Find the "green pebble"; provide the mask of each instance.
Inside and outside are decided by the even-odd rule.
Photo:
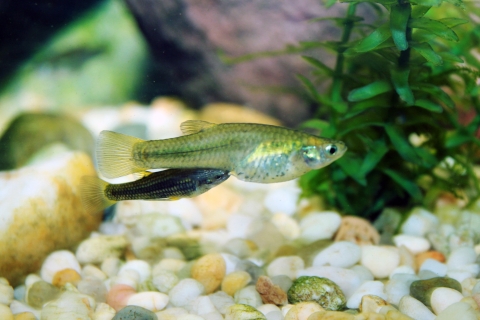
[[[141,307],[137,306],[126,306],[126,307],[122,309],[114,316],[112,320],[157,320],[157,317],[155,313],[151,311]]]
[[[335,311],[344,309],[346,305],[346,299],[339,286],[329,279],[313,276],[302,276],[295,280],[287,293],[289,302],[293,304],[300,302],[314,301],[321,305],[325,309]]]
[[[38,309],[42,308],[44,304],[48,302],[57,298],[61,294],[61,290],[49,283],[44,281],[37,281],[30,287],[27,293],[27,297],[26,302],[31,306]]]
[[[439,287],[444,287],[449,288],[462,292],[462,288],[460,283],[456,280],[451,278],[443,277],[436,277],[431,279],[423,280],[418,280],[413,282],[410,287],[410,295],[420,301],[425,305],[431,309],[430,298],[431,294],[433,290]]]

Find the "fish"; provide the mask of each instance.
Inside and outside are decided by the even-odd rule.
[[[130,182],[118,184],[111,184],[95,176],[84,176],[81,181],[80,188],[80,195],[83,206],[86,212],[98,213],[103,210],[119,201],[128,200],[177,200],[181,198],[193,197],[204,193],[227,180],[230,176],[228,171],[217,169],[167,169],[167,170],[156,172],[144,172],[140,174],[141,178],[137,180]]]
[[[137,138],[110,131],[102,131],[97,139],[96,155],[100,172],[107,178],[114,178],[137,172],[163,168],[208,168],[228,171],[239,179],[250,182],[267,183],[283,182],[294,179],[312,170],[324,167],[338,159],[346,152],[347,148],[343,142],[331,139],[319,137],[300,131],[278,126],[249,123],[228,123],[216,124],[198,120],[187,120],[180,125],[183,136],[168,139],[147,141]]]

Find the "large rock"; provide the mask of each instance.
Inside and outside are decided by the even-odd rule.
[[[101,215],[94,215],[84,212],[79,196],[79,183],[82,176],[95,174],[94,167],[89,156],[83,153],[66,151],[27,167],[12,171],[0,172],[0,238],[0,276],[6,277],[13,285],[18,284],[26,274],[38,270],[45,256],[52,251],[71,247],[81,240],[88,236],[91,231],[96,229],[101,221]]]

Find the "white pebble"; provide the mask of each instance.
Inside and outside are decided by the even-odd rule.
[[[87,264],[89,265],[86,265],[82,268],[81,277],[84,278],[92,277],[103,281],[107,279],[107,275],[101,270],[97,267],[93,265]]]
[[[444,263],[439,262],[438,260],[432,259],[429,258],[424,261],[421,266],[419,270],[422,271],[424,270],[428,270],[434,273],[440,277],[444,277],[447,273],[447,265]]]
[[[14,297],[14,289],[10,285],[2,283],[0,283],[0,304],[3,304],[8,306],[13,301]]]
[[[402,265],[397,267],[390,273],[389,277],[390,279],[396,274],[416,274],[415,270],[411,267],[406,265]]]
[[[182,307],[187,305],[205,292],[204,286],[199,282],[193,279],[188,278],[182,280],[178,283],[171,289],[169,293],[170,301],[172,305],[178,307]]]
[[[115,316],[116,312],[112,307],[105,303],[98,303],[97,306],[93,315],[93,320],[111,320]]]
[[[90,316],[95,307],[95,300],[91,297],[87,295],[66,291],[59,298],[44,305],[41,311],[41,319],[47,319],[52,320],[56,319],[61,320],[66,319],[87,320],[91,320]]]
[[[8,306],[3,304],[0,304],[0,319],[5,320],[14,320],[14,317],[12,312]]]
[[[107,276],[112,277],[117,275],[119,270],[122,265],[122,261],[121,260],[117,258],[111,257],[112,258],[108,258],[103,261],[100,267],[101,269]]]
[[[137,217],[137,222],[135,225],[135,233],[150,238],[165,238],[172,235],[186,231],[180,219],[171,215],[166,214],[152,213],[149,214],[143,214]]]
[[[231,273],[235,271],[235,268],[238,263],[239,261],[240,263],[240,259],[234,255],[227,253],[221,253],[222,256],[225,262],[226,267],[226,271],[225,273],[226,275]]]
[[[429,232],[435,230],[439,223],[438,219],[435,215],[428,211],[424,209],[420,208],[414,208],[405,222],[401,225],[401,233],[419,236],[425,236]]]
[[[167,270],[159,269],[154,271],[154,276],[153,274],[152,282],[156,289],[163,293],[168,293],[179,281],[179,279],[177,275],[171,271]]]
[[[396,274],[385,284],[385,291],[387,295],[387,301],[392,304],[398,305],[403,296],[408,295],[410,291],[410,286],[412,282],[419,280],[419,276],[412,274]]]
[[[239,238],[246,239],[250,235],[254,225],[256,221],[254,217],[242,214],[232,214],[228,219],[226,228],[228,233],[228,238]]]
[[[130,286],[136,289],[140,278],[137,271],[130,269],[122,271],[118,276],[115,276],[109,279],[110,281],[110,286],[112,286],[118,284],[122,284]]]
[[[294,305],[290,304],[288,304],[283,306],[282,305],[281,310],[284,317],[288,312]]]
[[[460,301],[464,297],[461,293],[456,290],[450,288],[440,287],[433,290],[431,294],[430,301],[431,307],[435,314],[439,314],[446,308],[452,304]]]
[[[298,277],[303,276],[314,276],[323,277],[328,279],[336,283],[340,288],[344,294],[347,299],[359,288],[362,282],[360,276],[354,271],[349,269],[345,269],[336,267],[326,266],[319,267],[311,267],[303,270],[299,270],[297,274]]]
[[[95,264],[102,263],[106,258],[110,257],[114,257],[119,258],[127,246],[127,242],[124,236],[96,236],[82,241],[76,251],[76,257],[78,261],[82,264]]]
[[[476,254],[474,248],[467,246],[463,246],[455,249],[451,252],[447,260],[447,264],[449,271],[452,271],[458,269],[462,270],[463,266],[474,263],[476,259]]]
[[[40,320],[40,314],[41,310],[38,310],[23,302],[18,301],[14,299],[10,305],[10,308],[12,312],[14,315],[17,314],[25,312],[29,312],[34,314],[38,320],[39,318]]]
[[[132,305],[139,306],[154,312],[159,311],[165,308],[168,303],[169,298],[166,294],[158,292],[148,291],[136,293],[129,297],[128,302],[127,300],[127,305]]]
[[[149,278],[150,278],[151,274],[151,268],[149,264],[145,261],[141,260],[130,260],[125,263],[120,269],[118,274],[121,275],[123,271],[129,270],[133,270],[137,272],[139,276],[139,283],[143,282]]]
[[[264,199],[264,205],[270,212],[274,214],[279,213],[283,213],[290,216],[296,212],[297,208],[297,204],[301,191],[297,183],[286,184],[288,185],[282,185],[282,187],[272,189],[268,191]]]
[[[372,273],[365,267],[361,265],[356,265],[352,267],[349,269],[353,271],[359,276],[361,283],[362,283],[366,281],[370,281],[374,280],[374,277]]]
[[[191,313],[202,316],[216,311],[216,309],[214,305],[208,296],[200,296],[188,304],[187,308],[190,312]]]
[[[420,253],[426,252],[430,247],[430,242],[426,239],[424,237],[405,234],[400,234],[393,237],[393,241],[396,246],[399,247],[403,245],[413,254],[416,255]]]
[[[42,278],[35,274],[30,274],[26,277],[25,282],[25,284],[27,288],[31,287],[34,283],[38,281],[42,281]]]
[[[299,237],[300,233],[300,227],[296,220],[286,214],[282,213],[277,213],[272,216],[271,221],[283,236],[288,240],[293,240]]]
[[[162,250],[162,258],[164,259],[169,258],[167,259],[172,259],[185,260],[185,256],[184,255],[180,249],[176,247],[167,247]]]
[[[366,245],[362,247],[362,251],[361,264],[371,271],[375,278],[380,279],[388,277],[393,270],[399,265],[400,260],[400,256],[397,248],[389,246],[382,246]]]
[[[168,307],[167,309],[160,311],[156,312],[156,313],[158,320],[175,320],[182,315],[187,314],[189,313],[186,309],[178,307]]]
[[[273,304],[263,304],[256,309],[261,312],[266,316],[268,313],[272,312],[277,311],[281,312],[280,308],[277,306]]]
[[[239,290],[234,294],[234,300],[236,304],[242,304],[249,305],[255,308],[256,308],[262,305],[262,300],[260,295],[257,291],[254,285],[250,285]]]
[[[282,311],[278,310],[280,311],[274,311],[268,312],[265,316],[267,320],[284,320],[284,316],[282,312]]]
[[[374,295],[386,300],[387,296],[384,290],[384,284],[379,281],[369,281],[362,284],[348,299],[347,303],[347,307],[351,309],[358,309],[360,305],[363,295]]]
[[[304,260],[297,256],[285,256],[283,257],[279,257],[275,259],[268,265],[267,270],[267,274],[270,278],[279,275],[284,275],[288,276],[292,280],[296,279],[297,275],[297,271],[304,268]]]
[[[40,273],[42,279],[47,282],[51,283],[54,275],[59,271],[66,269],[72,269],[76,271],[80,274],[81,270],[80,265],[75,256],[72,252],[65,250],[57,251],[52,253],[47,257],[43,263]]]
[[[434,320],[435,316],[423,303],[416,299],[406,294],[399,302],[399,310],[406,315],[414,319],[430,320]]]
[[[340,241],[334,243],[328,247],[323,250],[314,257],[313,261],[312,266],[317,266],[328,265],[336,267],[347,268],[351,267],[359,261],[361,257],[361,251],[360,247],[356,244],[348,241]]]
[[[205,320],[223,320],[223,318],[222,314],[217,311],[215,311],[210,313],[202,315],[202,318]]]
[[[300,239],[305,243],[311,243],[318,240],[325,239],[331,239],[335,233],[338,229],[341,223],[341,217],[338,213],[334,212],[324,212],[320,213],[311,213],[304,217],[300,222],[300,226],[301,232]]]
[[[230,306],[234,305],[235,303],[232,297],[230,296],[226,293],[222,291],[218,291],[214,293],[209,295],[210,300],[211,300],[215,307],[221,314],[225,314]]]
[[[194,314],[184,314],[177,317],[176,320],[206,320],[202,317]]]
[[[157,269],[158,270],[167,270],[176,273],[180,271],[186,264],[187,263],[183,260],[178,259],[166,258],[167,259],[163,259],[153,267],[153,273],[155,274]]]
[[[478,314],[473,307],[469,303],[465,302],[457,302],[450,305],[446,308],[437,316],[435,320],[450,320],[454,319],[469,320],[478,320]]]

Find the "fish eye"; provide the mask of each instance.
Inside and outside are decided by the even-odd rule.
[[[335,145],[334,144],[326,146],[326,150],[328,154],[333,156],[334,155],[337,153],[338,149],[339,148]]]

